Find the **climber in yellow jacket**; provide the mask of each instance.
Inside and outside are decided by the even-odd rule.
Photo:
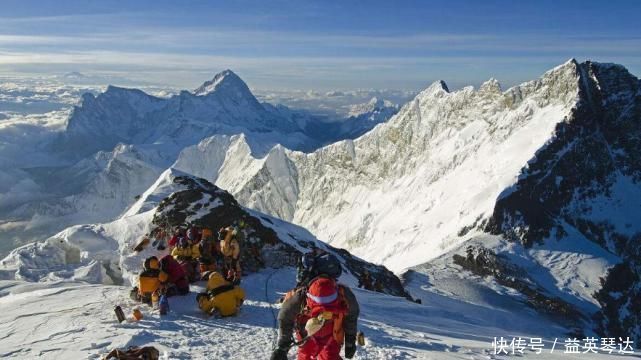
[[[151,299],[152,293],[156,292],[160,287],[159,273],[160,269],[159,260],[154,256],[145,259],[143,263],[143,271],[139,274],[137,287],[135,287],[131,294],[132,299],[146,303],[151,303]]]
[[[200,276],[198,274],[199,267],[198,266],[198,260],[201,256],[198,244],[194,244],[185,238],[184,237],[179,239],[178,243],[173,249],[171,253],[172,257],[178,261],[183,268],[191,283],[192,282],[199,280]]]
[[[233,285],[224,279],[222,275],[216,271],[210,274],[207,285],[207,292],[199,294],[197,297],[199,308],[209,315],[232,316],[236,315],[240,309],[245,297],[244,290],[238,286]]]
[[[240,246],[236,237],[236,229],[232,227],[228,227],[220,230],[218,234],[218,238],[220,241],[220,250],[223,256],[224,262],[224,270],[227,279],[235,283],[240,283],[241,271],[240,263],[239,259],[240,255]]]
[[[177,246],[173,248],[171,254],[175,259],[180,261],[183,260],[195,260],[201,257],[200,250],[198,244],[194,244],[190,243],[187,239],[183,238],[178,242]]]

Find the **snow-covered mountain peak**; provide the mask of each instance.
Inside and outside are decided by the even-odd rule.
[[[371,119],[382,113],[389,117],[398,110],[398,106],[387,100],[381,99],[377,97],[373,97],[366,103],[352,105],[348,113],[348,117],[357,117],[362,116],[365,118]]]
[[[428,87],[419,94],[424,96],[442,93],[448,93],[450,92],[448,87],[444,80],[439,80],[434,82]]]
[[[205,82],[201,86],[194,90],[194,95],[199,96],[205,96],[220,90],[234,94],[237,96],[244,96],[248,95],[253,97],[249,88],[243,80],[231,70],[227,69],[215,75],[213,79]]]
[[[490,78],[490,79],[486,81],[480,86],[479,91],[484,92],[497,93],[502,93],[501,86],[498,80],[494,78]]]
[[[224,173],[233,167],[223,166],[218,181],[234,178],[223,186],[236,195],[241,203],[294,221],[311,229],[323,239],[399,270],[418,260],[438,256],[461,240],[455,237],[462,224],[472,224],[479,218],[488,217],[500,192],[516,180],[522,167],[553,135],[555,127],[569,117],[580,96],[580,73],[575,63],[569,62],[546,73],[540,78],[520,85],[502,93],[497,80],[490,80],[479,91],[470,87],[450,92],[444,81],[437,81],[404,106],[392,119],[352,142],[340,142],[307,154],[286,152],[279,166],[275,166],[277,156],[270,156],[271,162],[234,159],[235,164],[252,164],[253,175],[242,180]],[[373,204],[405,204],[376,208]],[[387,241],[392,235],[396,242]]]
[[[372,108],[380,108],[386,105],[383,99],[380,99],[376,97],[372,97],[368,103],[368,105]]]

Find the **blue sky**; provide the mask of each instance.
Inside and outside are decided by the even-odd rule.
[[[313,89],[317,90],[371,88],[419,89],[438,79],[443,79],[452,87],[477,84],[493,76],[507,87],[536,77],[546,70],[571,58],[621,63],[637,76],[641,74],[641,2],[635,1],[386,1],[48,1],[3,0],[0,4],[0,74],[58,74],[74,70],[94,74],[108,74],[192,88],[225,68],[233,69],[255,89]]]

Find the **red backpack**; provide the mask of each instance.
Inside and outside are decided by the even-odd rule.
[[[306,302],[304,307],[299,316],[299,324],[304,325],[309,319],[316,318],[323,319],[324,324],[320,330],[313,336],[324,337],[332,334],[337,342],[342,345],[344,341],[343,320],[349,309],[348,304],[345,298],[343,286],[338,284],[333,278],[321,276],[314,279],[310,282],[306,290]]]

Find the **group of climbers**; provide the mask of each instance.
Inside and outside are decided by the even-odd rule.
[[[345,347],[345,357],[351,359],[356,352],[357,321],[359,314],[359,305],[353,292],[346,286],[338,282],[343,267],[335,256],[319,248],[314,248],[300,258],[295,288],[284,296],[278,317],[279,329],[278,345],[271,355],[271,360],[286,360],[288,351],[293,347],[298,346],[298,360],[339,360],[341,348]],[[170,253],[159,258],[153,256],[146,259],[135,291],[136,299],[150,304],[159,293],[166,296],[185,295],[190,292],[190,281],[206,280],[206,291],[196,295],[197,306],[206,314],[225,317],[237,315],[245,299],[245,292],[239,285],[241,277],[240,257],[243,232],[236,227],[230,226],[220,229],[215,240],[211,230],[194,227],[178,228],[168,243]],[[370,277],[360,282],[363,287],[372,286]]]
[[[361,274],[358,279],[358,287],[371,291],[384,292],[384,287],[383,283],[380,278],[377,277],[375,280],[372,280],[372,277],[369,271],[366,268]]]
[[[191,226],[177,228],[168,243],[171,254],[182,266],[191,282],[199,280],[206,280],[201,276],[209,271],[220,271],[226,279],[237,284],[241,281],[242,270],[240,264],[240,239],[244,238],[244,232],[236,226],[222,227],[218,232],[216,239],[211,229]]]
[[[148,257],[143,263],[143,268],[138,278],[138,285],[132,292],[132,298],[151,305],[153,297],[163,295],[168,297],[178,295],[187,295],[190,291],[190,284],[199,280],[207,280],[206,292],[197,295],[198,306],[208,314],[216,314],[222,316],[231,316],[237,313],[244,300],[244,292],[238,285],[241,279],[240,254],[240,244],[237,238],[240,232],[238,228],[232,226],[221,229],[218,233],[218,240],[214,239],[212,230],[205,228],[201,229],[195,226],[177,228],[168,242],[169,253],[159,259],[155,256]],[[150,241],[143,241],[135,247],[135,251],[141,251],[140,244],[144,244],[142,248]],[[166,232],[156,232],[162,234]]]

